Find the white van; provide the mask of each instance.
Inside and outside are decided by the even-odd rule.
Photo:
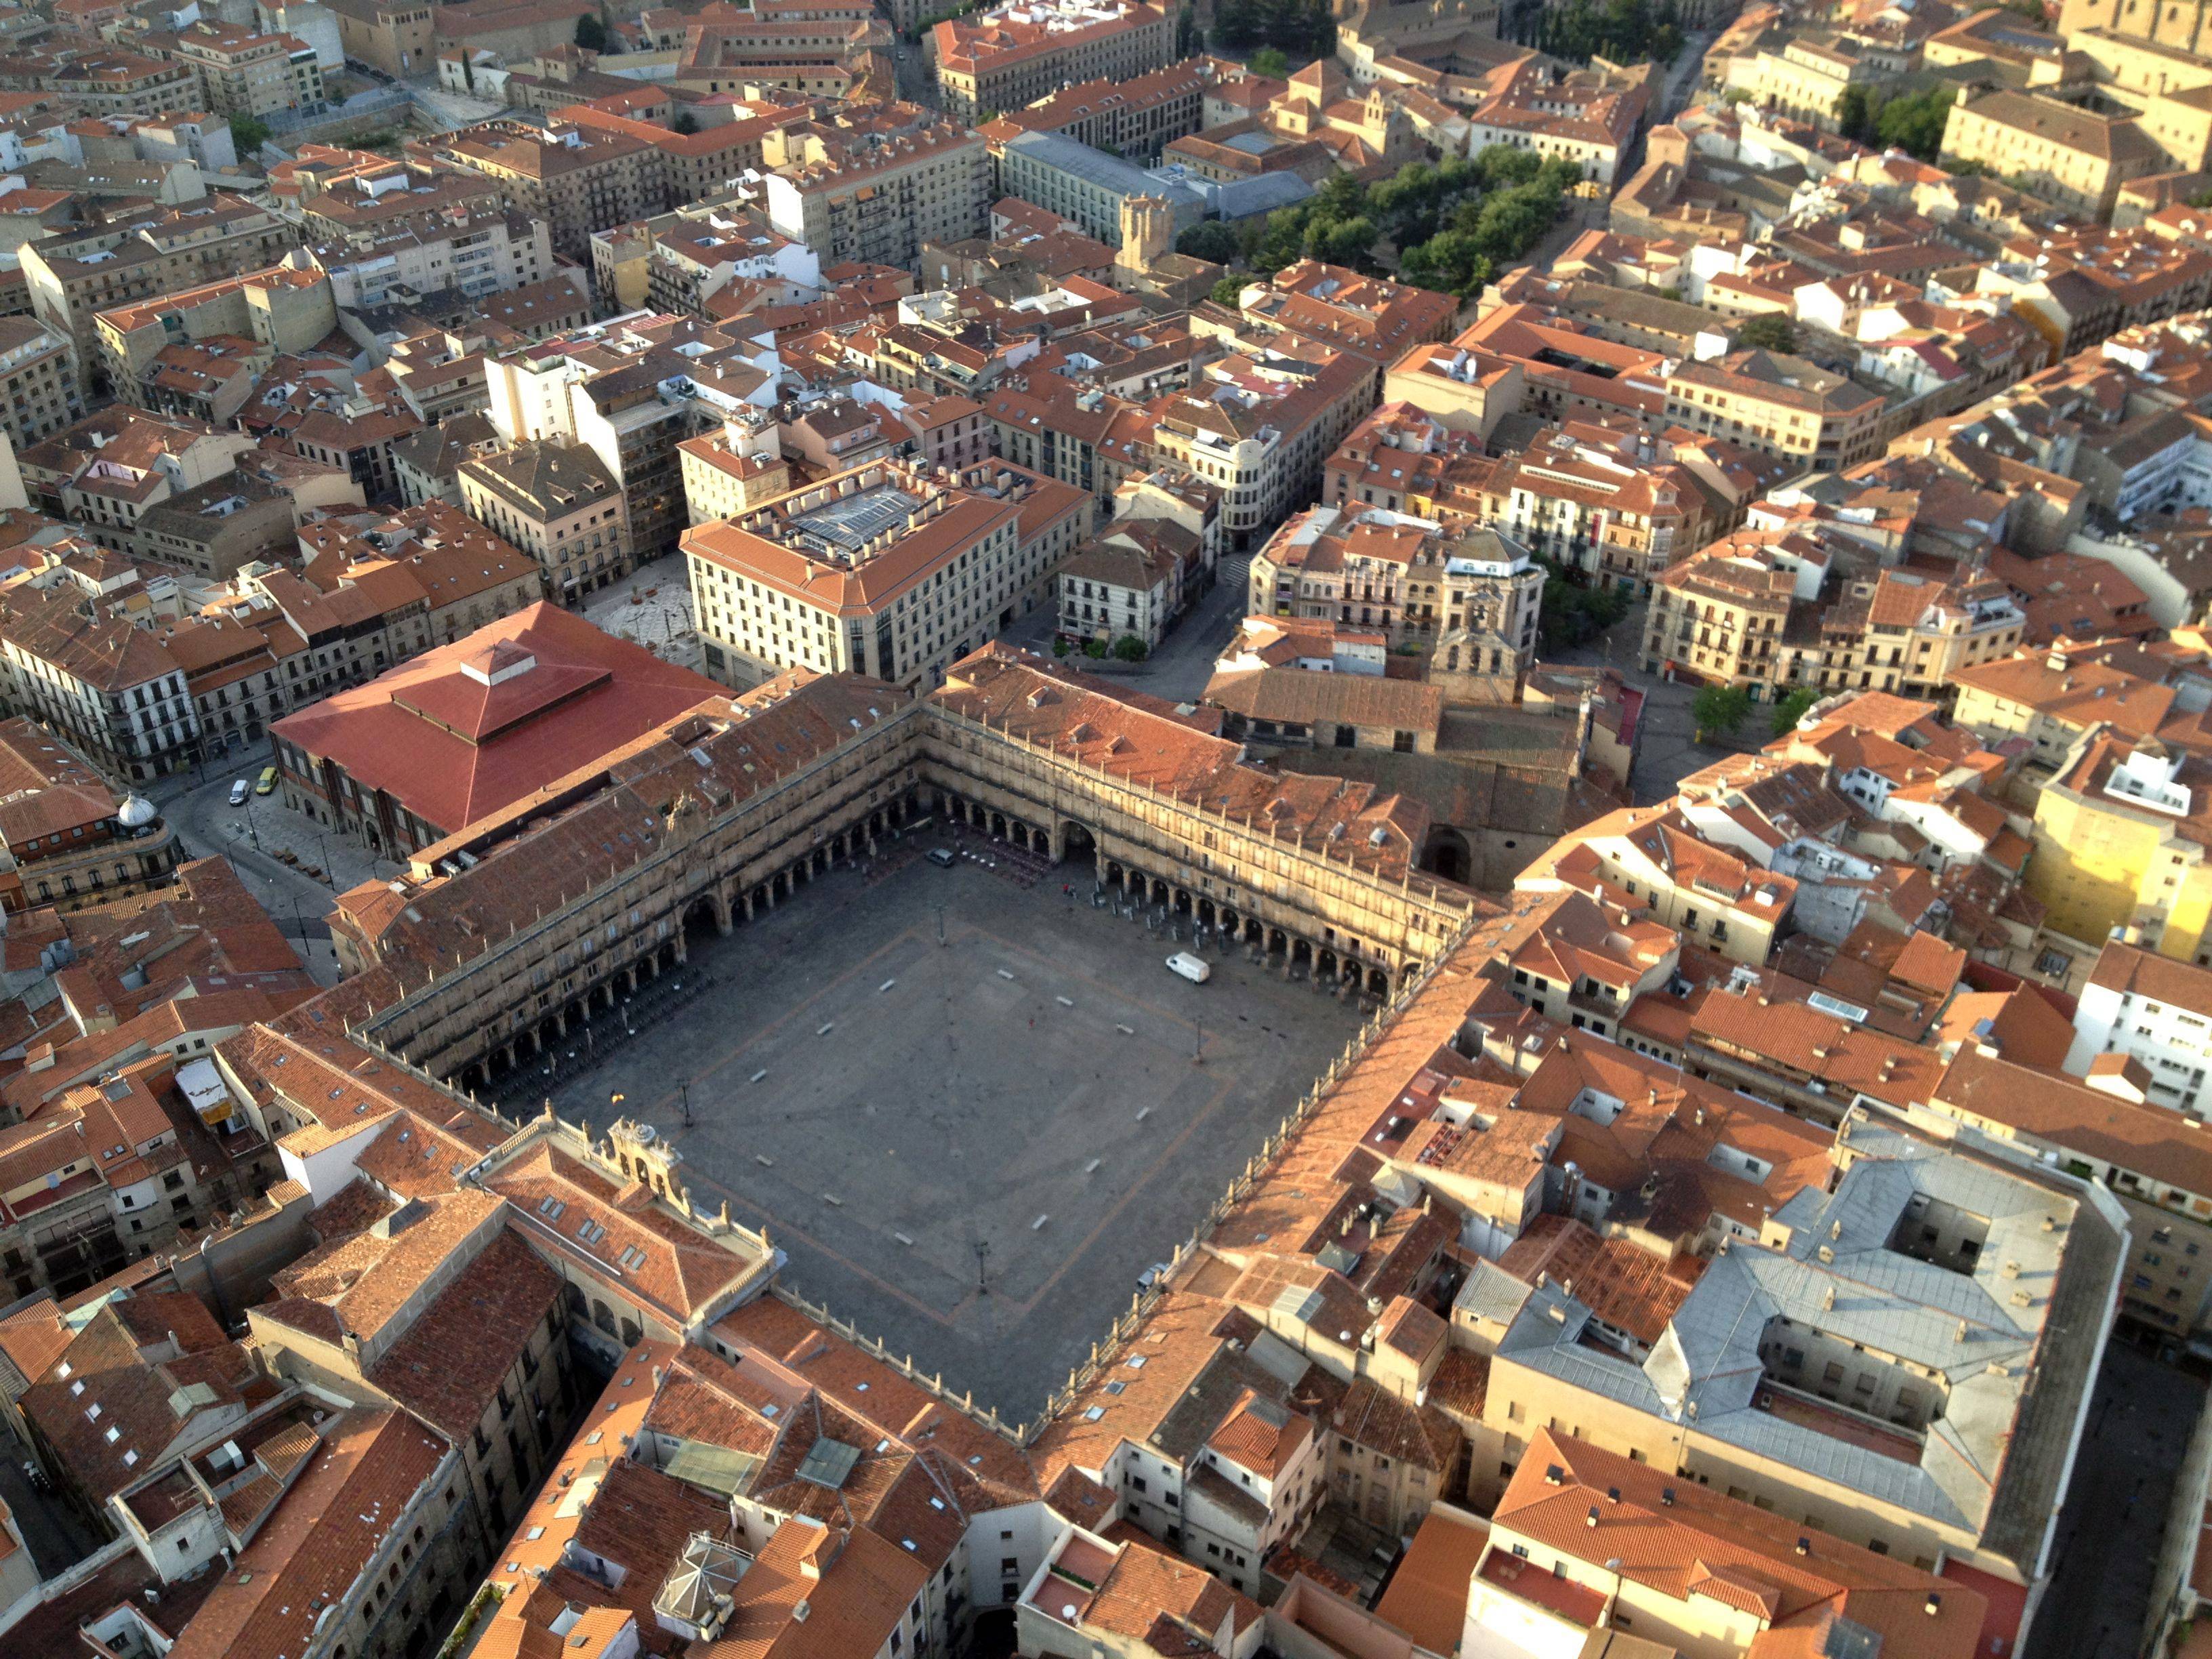
[[[1165,965],[1170,970],[1194,983],[1206,983],[1211,975],[1211,966],[1192,953],[1178,952],[1165,957]]]

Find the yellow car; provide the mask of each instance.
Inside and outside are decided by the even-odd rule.
[[[277,779],[277,769],[272,765],[264,769],[258,777],[254,792],[258,796],[267,796],[274,791]]]

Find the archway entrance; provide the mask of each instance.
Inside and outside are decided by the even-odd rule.
[[[1466,837],[1457,830],[1443,825],[1432,826],[1419,860],[1420,867],[1445,879],[1462,884],[1470,884],[1473,872],[1471,852]]]
[[[1062,860],[1088,866],[1095,865],[1097,859],[1097,845],[1094,836],[1085,825],[1070,821],[1065,826],[1062,835]]]

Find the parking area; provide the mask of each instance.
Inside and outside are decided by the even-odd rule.
[[[680,1148],[694,1201],[768,1228],[795,1288],[1017,1419],[1030,1417],[1129,1299],[1144,1269],[1170,1255],[1358,1024],[1358,1006],[1218,951],[1207,984],[1188,984],[1164,966],[1182,941],[1092,902],[1088,868],[1039,871],[1002,857],[938,866],[912,839],[871,871],[838,869],[726,939],[696,939],[683,975],[702,976],[703,992],[661,1012],[626,1040],[620,1012],[600,1015],[604,1060],[579,1068],[552,1091],[562,1115],[605,1123],[615,1109],[652,1123]]]

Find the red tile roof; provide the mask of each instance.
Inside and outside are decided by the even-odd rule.
[[[599,629],[574,614],[543,602],[439,649],[425,653],[364,686],[339,692],[277,723],[277,738],[342,769],[360,787],[386,792],[398,806],[444,831],[455,832],[722,691],[715,684]]]

